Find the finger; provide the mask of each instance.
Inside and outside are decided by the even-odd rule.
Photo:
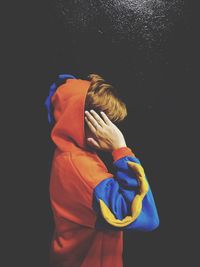
[[[88,119],[86,116],[85,119],[90,130],[94,133],[96,133],[96,129]]]
[[[100,147],[96,140],[93,139],[93,138],[89,138],[87,139],[90,144],[95,147],[95,148],[100,149]]]
[[[99,125],[101,125],[103,128],[105,126],[105,122],[98,114],[98,113],[93,110],[90,110],[90,111],[92,114],[94,118],[95,118]]]
[[[100,126],[94,117],[87,111],[85,111],[85,113],[87,117],[87,118],[93,126],[94,127],[96,128]]]
[[[109,125],[111,124],[111,122],[109,118],[108,119],[107,115],[102,111],[100,112],[106,124]]]

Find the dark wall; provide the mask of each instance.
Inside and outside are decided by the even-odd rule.
[[[5,141],[5,157],[9,160],[5,168],[6,193],[5,201],[7,205],[5,222],[9,229],[6,235],[5,247],[8,248],[7,266],[11,266],[12,260],[19,261],[21,266],[47,266],[49,244],[53,227],[53,220],[49,204],[48,187],[51,161],[53,150],[44,102],[51,84],[59,73],[64,72],[73,74],[85,79],[89,73],[99,73],[118,88],[128,108],[128,117],[120,126],[125,136],[127,143],[141,160],[148,175],[160,217],[160,227],[153,233],[125,233],[124,244],[124,267],[131,267],[136,265],[147,266],[179,265],[181,259],[190,266],[195,258],[195,249],[192,245],[196,231],[194,215],[195,191],[193,170],[192,165],[194,153],[191,149],[195,131],[192,125],[197,108],[194,95],[197,88],[196,82],[198,77],[197,66],[198,48],[196,8],[188,1],[83,1],[40,1],[32,3],[17,4],[5,8],[5,37],[2,42],[6,44],[3,50],[4,57],[5,85],[2,89],[5,95],[2,99]],[[109,155],[102,154],[102,158],[109,162],[108,166],[112,169],[112,163]]]

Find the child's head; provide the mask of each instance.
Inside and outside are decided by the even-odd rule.
[[[103,110],[111,121],[116,123],[122,121],[127,115],[127,111],[125,103],[119,98],[118,93],[114,87],[106,82],[102,77],[96,74],[90,74],[88,77],[91,83],[91,84],[88,90],[85,103],[85,110],[89,110],[93,109],[98,113]]]

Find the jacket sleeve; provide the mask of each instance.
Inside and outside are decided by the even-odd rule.
[[[93,208],[97,214],[97,218],[95,227],[98,229],[104,229],[120,231],[131,231],[135,230],[140,231],[151,231],[155,229],[159,226],[159,219],[158,214],[152,192],[143,168],[140,161],[134,154],[130,148],[124,147],[112,151],[113,163],[116,172],[114,177],[105,179],[96,185],[93,191]]]

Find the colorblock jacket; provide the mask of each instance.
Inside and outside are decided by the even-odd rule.
[[[51,132],[51,137],[56,146],[52,161],[49,191],[55,226],[54,232],[51,244],[50,257],[50,266],[55,267],[122,267],[123,237],[123,231],[151,231],[158,227],[159,223],[159,218],[150,186],[140,161],[129,147],[122,147],[113,151],[112,156],[115,173],[110,173],[105,165],[94,150],[88,147],[85,136],[84,125],[84,110],[85,100],[90,83],[89,81],[78,79],[72,76],[60,76],[65,82],[58,86],[54,84],[47,100],[46,105],[48,110],[49,122],[51,118],[49,103],[53,108],[53,115],[55,122]]]

